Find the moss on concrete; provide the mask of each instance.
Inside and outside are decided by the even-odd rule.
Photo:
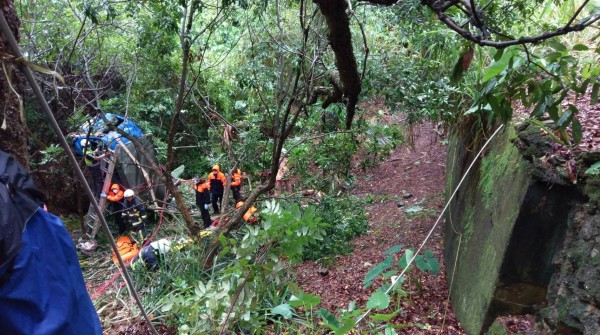
[[[490,326],[490,327],[488,331],[487,330],[486,335],[508,335],[508,333],[506,327],[502,323],[497,320]]]
[[[509,141],[509,137],[514,137],[514,131],[508,130],[498,135],[489,145],[485,157],[480,158],[480,165],[476,164],[459,191],[456,198],[451,204],[447,222],[445,252],[446,263],[451,265],[447,268],[450,276],[454,270],[454,283],[451,289],[451,296],[456,314],[464,329],[470,334],[479,334],[484,326],[487,311],[495,289],[504,254],[508,244],[511,232],[519,211],[520,204],[526,192],[529,181],[526,162],[522,159],[516,147]],[[449,142],[447,194],[450,195],[464,172],[473,159],[474,153],[484,144],[481,140],[476,149],[471,146],[477,139],[477,134],[463,134],[459,137],[454,135]],[[455,268],[453,268],[456,255],[460,255]]]

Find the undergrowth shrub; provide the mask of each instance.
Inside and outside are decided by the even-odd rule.
[[[323,240],[311,245],[304,253],[304,259],[311,260],[327,259],[336,255],[344,255],[352,252],[354,247],[350,242],[352,238],[362,235],[367,231],[368,225],[364,210],[364,205],[360,199],[352,196],[344,196],[340,197],[328,196],[324,196],[316,208],[316,215],[321,218],[321,224],[324,228],[325,232],[323,236]]]

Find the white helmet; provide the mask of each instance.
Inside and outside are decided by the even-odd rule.
[[[125,189],[124,196],[125,197],[130,197],[134,196],[134,191],[131,189],[127,189],[126,191]]]
[[[87,147],[88,143],[89,142],[85,139],[83,139],[80,141],[80,145],[83,147]]]
[[[164,239],[160,239],[160,240],[150,243],[150,244],[153,248],[158,250],[163,254],[167,253],[170,250],[171,246],[171,242],[168,240]]]

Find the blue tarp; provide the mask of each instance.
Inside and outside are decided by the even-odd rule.
[[[118,138],[125,144],[129,143],[130,141],[115,131],[109,131],[103,119],[97,117],[91,121],[91,132],[89,123],[84,124],[81,128],[80,135],[74,138],[73,144],[76,154],[83,155],[83,148],[81,144],[81,140],[86,139],[88,132],[90,135],[88,140],[102,146],[105,146],[114,151],[119,142],[115,140]],[[122,116],[110,113],[106,113],[105,116],[107,120],[118,124],[118,128],[137,138],[141,137],[144,135],[141,128],[131,120],[123,118]]]

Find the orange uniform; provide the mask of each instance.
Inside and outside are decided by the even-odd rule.
[[[240,200],[241,200],[241,186],[243,175],[242,176],[242,171],[238,168],[239,169],[235,169],[232,176],[232,180],[231,187],[234,199],[236,202]]]

